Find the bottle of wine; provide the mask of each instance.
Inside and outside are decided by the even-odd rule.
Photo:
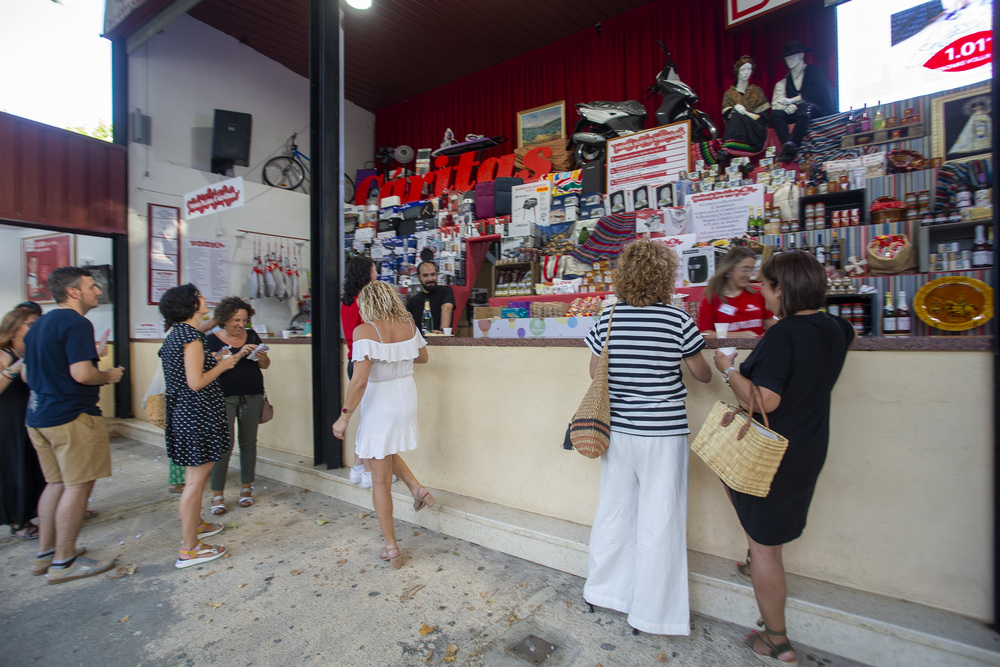
[[[832,267],[835,269],[840,269],[842,265],[842,248],[841,241],[836,230],[833,233],[833,240],[831,246],[830,258]]]
[[[815,247],[814,253],[818,261],[821,265],[826,266],[826,249],[823,243],[822,234],[819,234],[817,243]]]
[[[857,119],[852,105],[849,110],[848,118],[847,131],[848,134],[853,134],[857,132]]]
[[[808,243],[808,239],[807,235],[803,232],[801,250],[808,253],[812,252]]]
[[[754,212],[754,206],[750,204],[749,209],[747,228],[747,234],[752,237],[756,236],[756,222]]]
[[[885,305],[882,312],[882,329],[883,335],[888,336],[895,335],[897,331],[896,316],[896,312],[892,303],[892,295],[891,291],[887,291],[885,295]]]
[[[911,323],[910,310],[907,302],[905,289],[897,291],[897,303],[895,311],[896,317],[896,334],[902,336],[906,336],[910,335],[912,330]]]
[[[789,251],[795,251],[796,249],[796,245],[794,233],[789,240],[788,252]]]
[[[431,333],[433,330],[433,319],[431,311],[429,299],[425,299],[424,308],[421,321],[421,330],[424,335]]]
[[[975,229],[975,240],[972,251],[972,264],[974,268],[987,268],[992,266],[992,254],[989,250],[986,240],[985,225],[977,225]]]

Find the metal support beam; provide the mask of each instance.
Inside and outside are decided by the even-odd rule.
[[[119,418],[129,418],[133,416],[132,412],[130,346],[129,267],[129,247],[127,234],[114,234],[111,238],[114,275],[113,294],[113,318],[114,364],[127,368],[122,380],[114,386],[115,416]],[[112,41],[112,121],[113,143],[127,147],[129,134],[128,111],[128,57],[124,38]],[[123,192],[128,192],[128,168],[125,169]],[[124,215],[128,215],[127,208]]]
[[[342,134],[342,35],[339,3],[328,0],[310,0],[310,103],[311,125],[311,214],[310,218],[312,295],[312,374],[314,461],[315,465],[326,464],[327,468],[343,467],[342,443],[333,437],[331,428],[341,409],[341,380],[340,311],[339,307],[342,212],[341,142]]]

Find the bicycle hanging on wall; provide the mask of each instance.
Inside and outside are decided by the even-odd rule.
[[[262,178],[265,183],[274,187],[290,190],[295,190],[304,184],[310,176],[309,164],[311,159],[300,151],[295,141],[298,133],[293,133],[286,143],[285,154],[271,158],[265,163],[262,172]],[[355,190],[354,180],[344,174],[344,202],[348,203],[353,201]]]

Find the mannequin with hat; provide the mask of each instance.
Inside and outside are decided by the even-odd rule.
[[[793,160],[809,127],[811,120],[833,114],[837,111],[836,94],[823,69],[816,65],[806,65],[804,54],[810,50],[801,41],[793,40],[787,44],[781,55],[790,71],[775,85],[772,101],[771,122],[782,144],[779,161],[786,162]],[[794,131],[790,131],[788,126],[795,123]]]

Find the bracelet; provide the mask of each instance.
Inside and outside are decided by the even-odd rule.
[[[734,372],[738,372],[738,370],[735,366],[731,366],[722,372],[723,378],[728,387],[730,383],[729,376]]]
[[[3,368],[3,374],[7,377],[12,380],[19,378],[19,373],[13,372],[8,369],[10,368]]]
[[[346,414],[349,415],[353,413],[355,411],[353,410],[349,410],[348,408],[344,407],[342,409],[342,414]]]

